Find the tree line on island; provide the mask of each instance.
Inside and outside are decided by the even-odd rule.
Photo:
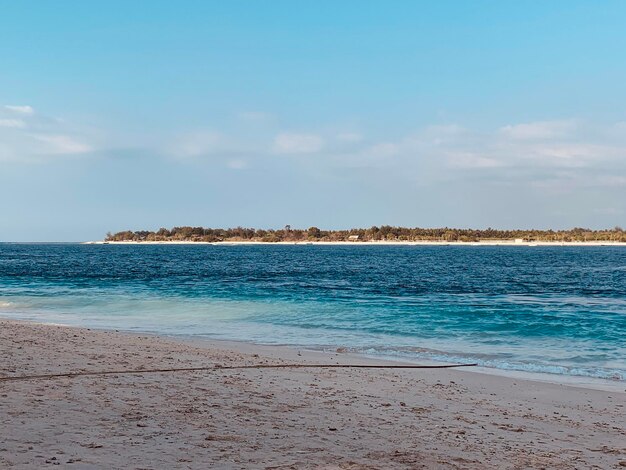
[[[575,228],[568,230],[499,230],[490,228],[478,230],[472,229],[436,228],[417,228],[397,227],[386,225],[367,228],[356,228],[345,230],[323,230],[316,227],[305,229],[292,228],[288,225],[281,229],[260,229],[239,227],[225,229],[183,226],[170,229],[162,228],[156,231],[134,231],[130,230],[107,234],[105,240],[109,242],[130,241],[183,241],[206,242],[239,241],[278,242],[310,242],[314,241],[335,242],[358,241],[415,241],[466,242],[492,241],[496,240],[509,241],[518,240],[528,242],[538,241],[543,242],[626,242],[626,231],[619,227],[602,230],[593,230],[585,228]]]

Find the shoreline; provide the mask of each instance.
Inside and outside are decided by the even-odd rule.
[[[387,369],[249,369],[170,373],[138,373],[28,381],[0,382],[0,467],[31,468],[57,462],[62,465],[77,463],[77,468],[301,468],[391,469],[438,468],[446,469],[523,468],[616,468],[626,461],[626,449],[619,445],[626,434],[626,394],[450,369],[393,370]],[[347,354],[319,352],[232,342],[184,340],[134,333],[60,326],[0,319],[0,354],[4,358],[0,376],[107,370],[129,370],[175,367],[301,363],[341,364],[375,362]]]
[[[583,246],[588,247],[613,246],[626,247],[626,242],[595,241],[581,242],[548,242],[544,241],[530,242],[500,241],[458,242],[430,241],[338,241],[299,241],[289,242],[285,241],[277,242],[247,241],[221,241],[215,242],[193,241],[88,241],[79,243],[87,245],[214,245],[218,246],[243,245],[286,245],[291,246],[295,245],[306,246],[523,246],[527,247],[542,246]]]
[[[343,352],[290,345],[276,345],[234,340],[208,338],[145,333],[141,333],[148,335],[197,346],[233,348],[242,351],[248,352],[262,350],[267,356],[295,358],[299,352],[305,352],[323,360],[332,360],[339,356],[357,363],[412,365],[448,365],[453,363],[442,361],[438,361],[426,359],[405,360],[388,356],[378,356],[349,351]],[[584,376],[566,375],[524,371],[480,366],[467,367],[460,367],[456,370],[471,374],[476,374],[535,382],[570,387],[626,394],[626,380],[611,380]],[[132,332],[121,330],[115,331],[124,334],[133,334]],[[339,346],[339,350],[345,349]],[[104,329],[102,331],[112,331]]]
[[[296,358],[298,352],[305,351],[311,355],[323,360],[334,360],[338,355],[345,359],[351,359],[359,363],[411,365],[447,365],[451,362],[420,358],[412,360],[386,356],[378,356],[361,352],[355,352],[341,346],[335,348],[346,352],[334,351],[330,348],[314,348],[303,346],[284,344],[266,344],[243,340],[219,339],[197,336],[159,334],[161,333],[139,332],[143,334],[196,346],[232,348],[243,352],[262,351],[270,357],[283,357]],[[474,366],[467,368],[458,368],[466,373],[492,376],[565,386],[620,393],[626,393],[626,380],[612,380],[586,376],[555,374],[540,372],[533,372],[511,369],[500,369],[493,367]],[[131,331],[91,328],[100,331],[114,331],[121,334],[135,334]],[[57,325],[72,328],[82,328],[69,325]]]
[[[348,348],[339,345],[334,352],[332,347],[314,347],[289,344],[269,344],[243,340],[213,338],[205,336],[197,336],[181,334],[170,334],[158,333],[145,330],[130,330],[92,327],[52,322],[45,322],[23,319],[17,319],[0,315],[0,321],[32,324],[44,327],[48,326],[109,333],[131,336],[136,335],[142,335],[197,347],[227,349],[231,349],[247,353],[254,351],[261,351],[269,357],[294,359],[298,357],[298,353],[305,352],[314,357],[323,361],[335,359],[339,357],[352,360],[357,363],[412,365],[448,365],[452,362],[422,358],[413,359],[390,356],[368,354],[364,352],[352,351]],[[478,365],[467,368],[462,368],[464,373],[475,374],[521,380],[555,385],[626,394],[626,380],[615,380],[579,375],[568,375],[510,369],[503,369]]]
[[[241,351],[263,350],[267,355],[274,357],[296,357],[298,352],[304,351],[323,360],[331,359],[338,355],[344,358],[351,358],[361,363],[417,365],[446,365],[452,362],[424,358],[414,359],[389,356],[368,354],[364,352],[352,351],[348,348],[341,346],[337,346],[336,350],[343,350],[339,353],[332,350],[334,347],[314,347],[289,344],[267,344],[244,340],[211,338],[207,336],[197,336],[181,334],[168,334],[153,332],[145,330],[133,330],[102,328],[15,318],[0,315],[0,321],[27,323],[42,326],[51,326],[74,329],[82,329],[126,335],[134,335],[139,334],[195,346],[206,347],[231,348]],[[626,393],[626,380],[614,380],[589,376],[557,374],[491,367],[476,365],[463,371],[467,373],[509,378],[541,383],[621,393]]]

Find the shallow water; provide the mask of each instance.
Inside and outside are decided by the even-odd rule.
[[[0,244],[0,316],[76,325],[315,347],[347,347],[357,352],[412,360],[471,361],[493,368],[624,380],[626,376],[626,248],[620,247],[305,246],[137,245]]]

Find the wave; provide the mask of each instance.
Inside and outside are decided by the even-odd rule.
[[[569,366],[536,362],[510,361],[504,358],[498,358],[488,355],[449,353],[418,348],[404,348],[371,347],[367,348],[347,348],[350,352],[383,358],[396,359],[401,359],[409,361],[423,359],[437,362],[454,363],[475,363],[481,367],[503,370],[557,375],[593,378],[614,381],[626,381],[626,370],[596,367]]]

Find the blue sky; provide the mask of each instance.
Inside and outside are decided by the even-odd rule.
[[[609,227],[626,224],[626,2],[591,2],[302,1],[94,2],[0,2],[0,241],[100,239],[108,231],[180,225],[341,228],[381,225],[523,228]]]

